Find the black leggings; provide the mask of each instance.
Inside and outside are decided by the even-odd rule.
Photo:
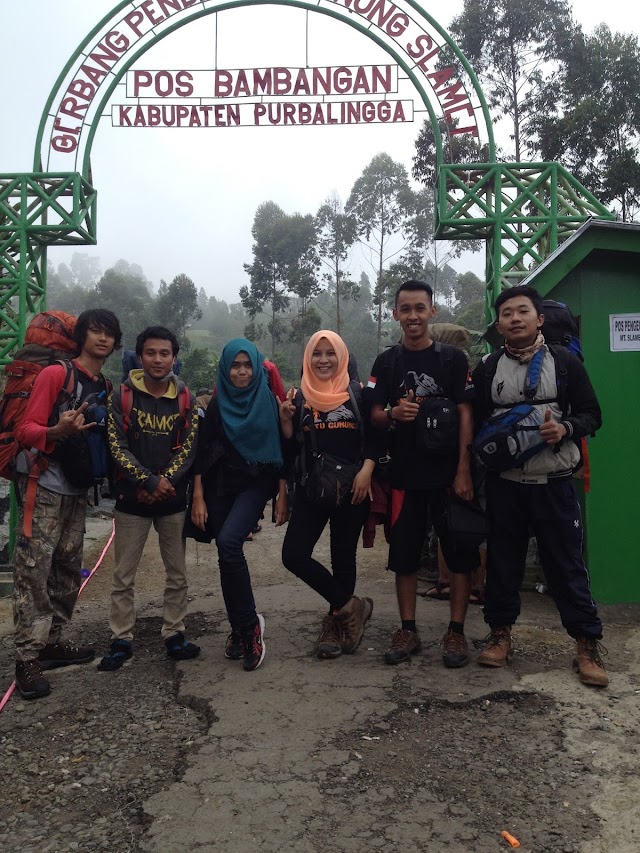
[[[299,489],[283,545],[282,560],[286,568],[327,600],[332,610],[340,609],[353,595],[356,582],[356,551],[360,534],[369,510],[369,499],[358,505],[349,504],[331,511],[325,509],[307,501]],[[331,572],[311,556],[312,552],[328,521],[330,528]]]

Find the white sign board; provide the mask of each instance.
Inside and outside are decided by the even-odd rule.
[[[626,351],[640,351],[640,313],[633,314],[613,314],[609,315],[610,321],[610,350],[613,352]]]

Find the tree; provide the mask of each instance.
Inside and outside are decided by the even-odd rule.
[[[315,249],[316,234],[313,216],[296,213],[288,216],[275,202],[269,201],[259,206],[256,212],[252,233],[255,241],[253,247],[254,260],[252,264],[245,264],[244,268],[250,278],[250,286],[243,286],[240,290],[241,301],[251,320],[244,331],[254,340],[259,339],[264,331],[255,320],[268,304],[271,308],[267,330],[271,338],[271,356],[275,353],[276,345],[282,341],[284,332],[280,316],[289,308],[291,292],[301,300],[301,315],[306,313],[308,302],[319,290],[316,273],[319,262]]]
[[[376,285],[374,293],[375,316],[377,324],[377,347],[381,347],[382,326],[385,303],[385,285],[384,272],[387,262],[401,251],[404,244],[397,248],[391,243],[393,236],[402,234],[409,219],[415,211],[415,198],[409,184],[407,171],[401,163],[395,162],[387,153],[380,153],[374,157],[354,184],[344,212],[354,218],[361,244],[369,251],[373,268],[376,273]]]
[[[70,267],[75,283],[83,287],[87,288],[95,286],[101,275],[100,262],[99,258],[91,256],[87,253],[74,252],[72,256]]]
[[[353,217],[345,214],[341,200],[336,193],[332,193],[320,208],[316,216],[316,226],[318,234],[318,254],[327,271],[323,272],[323,277],[330,287],[335,288],[336,316],[336,331],[341,335],[341,303],[343,299],[354,297],[358,292],[357,285],[346,277],[345,267],[350,249],[357,239],[356,223]]]
[[[212,389],[216,383],[218,366],[218,356],[210,350],[197,346],[191,348],[184,358],[181,373],[181,377],[192,391],[196,394],[201,388]]]
[[[522,162],[523,143],[527,134],[528,123],[535,116],[538,92],[555,73],[553,61],[572,28],[571,7],[568,0],[464,0],[464,11],[452,21],[449,30],[476,72],[487,93],[489,105],[494,111],[494,119],[508,117],[511,123],[516,162]]]
[[[114,267],[106,270],[93,291],[87,291],[87,298],[93,307],[97,306],[113,310],[119,320],[123,334],[123,349],[134,349],[137,335],[148,325],[155,320],[153,300],[144,280],[134,275],[118,272]],[[105,372],[113,381],[120,381],[121,373],[117,359],[111,357],[105,364]]]
[[[269,201],[260,205],[255,213],[252,235],[254,239],[253,251],[254,259],[251,264],[244,264],[244,268],[250,278],[250,286],[241,286],[239,293],[242,305],[250,318],[250,322],[244,332],[251,340],[257,340],[261,335],[261,327],[256,324],[256,316],[263,312],[265,305],[269,303],[271,310],[269,328],[271,336],[271,351],[272,357],[280,337],[276,316],[288,307],[287,284],[283,279],[274,254],[272,235],[273,228],[278,219],[284,216],[284,212],[275,202]]]
[[[562,54],[563,61],[558,79],[548,85],[538,100],[538,117],[534,123],[535,135],[531,147],[539,150],[545,159],[560,161],[605,204],[615,206],[624,221],[633,219],[640,206],[640,47],[637,36],[611,32],[607,26],[601,24],[591,35],[585,36],[580,28],[576,27]]]
[[[198,320],[202,317],[202,312],[198,305],[198,292],[194,283],[186,274],[178,274],[168,286],[162,281],[157,303],[157,308],[160,319],[163,324],[174,331],[179,340],[186,343],[185,333],[191,319]]]

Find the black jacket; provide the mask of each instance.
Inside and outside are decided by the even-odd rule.
[[[570,423],[572,431],[571,438],[578,442],[582,437],[594,434],[602,424],[601,410],[595,392],[583,363],[565,347],[553,344],[548,347],[555,361],[558,392],[558,403],[563,413],[562,420]],[[472,373],[475,388],[474,411],[474,422],[477,431],[485,420],[492,415],[496,406],[491,398],[491,386],[499,358],[504,356],[504,347],[481,360]]]

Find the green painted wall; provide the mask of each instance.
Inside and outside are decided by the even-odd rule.
[[[609,313],[640,313],[640,260],[635,252],[609,252],[596,250],[591,253],[545,295],[567,303],[580,320],[585,363],[603,411],[603,426],[589,443],[591,467],[591,492],[585,496],[586,559],[591,576],[594,598],[603,603],[640,602],[640,352],[610,352]]]

